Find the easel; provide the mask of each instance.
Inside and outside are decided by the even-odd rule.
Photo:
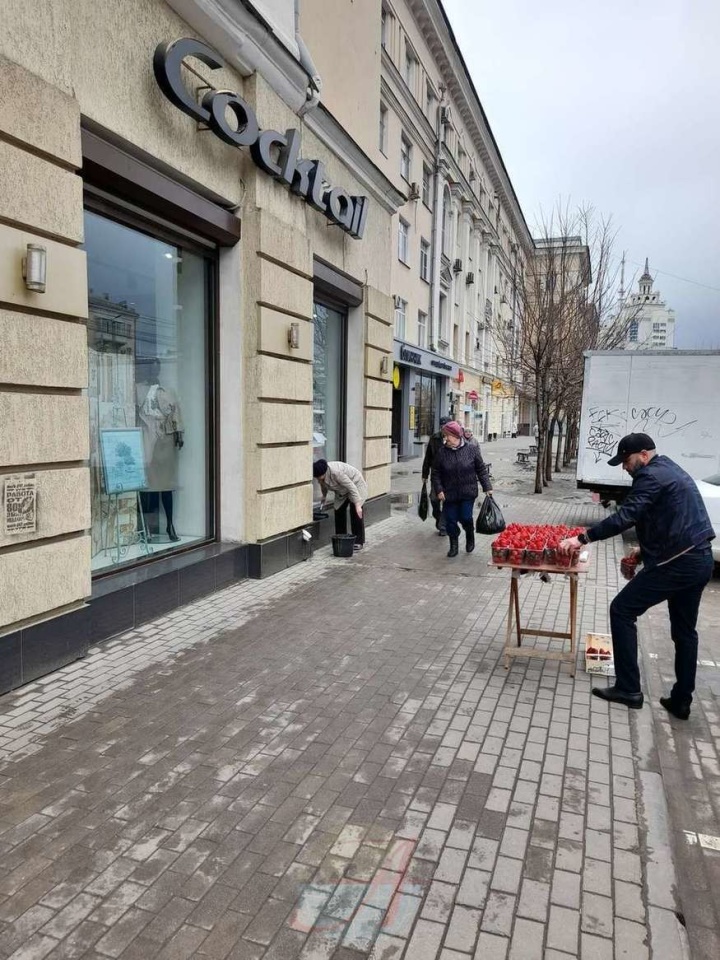
[[[113,548],[107,548],[115,551],[115,563],[120,563],[122,558],[126,556],[131,543],[121,544],[119,498],[127,495],[125,491],[121,493],[112,493],[108,494],[111,503],[114,503],[115,531],[114,544]],[[139,491],[136,491],[136,505],[140,524],[136,542],[141,544],[143,553],[147,556],[153,553]]]
[[[570,568],[553,565],[532,566],[503,563],[491,563],[492,566],[510,569],[511,575],[506,637],[504,650],[505,668],[509,669],[511,659],[520,657],[569,662],[570,666],[570,675],[574,678],[576,670],[577,612],[577,597],[578,575],[587,572],[589,565],[589,560],[579,562]],[[519,582],[521,575],[528,573],[539,573],[551,575],[561,574],[569,580],[570,604],[568,631],[553,631],[521,626],[520,615]],[[526,636],[537,636],[558,639],[570,639],[570,650],[540,650],[533,647],[522,647],[522,639]],[[510,642],[514,631],[517,643]]]

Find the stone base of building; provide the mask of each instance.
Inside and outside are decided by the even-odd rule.
[[[148,565],[117,573],[95,581],[91,601],[82,607],[3,636],[0,646],[0,695],[31,682],[85,656],[91,643],[102,642],[239,581],[249,578],[266,578],[311,557],[313,549],[328,544],[334,531],[332,514],[329,519],[308,524],[303,528],[312,534],[312,541],[306,543],[300,529],[259,544],[210,544],[179,555],[172,555]],[[376,523],[390,516],[391,502],[388,494],[366,502],[364,510],[366,525]]]

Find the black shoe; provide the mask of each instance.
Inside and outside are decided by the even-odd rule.
[[[439,528],[438,531],[438,536],[443,537],[447,536],[447,531],[443,528]]]
[[[471,553],[475,550],[475,534],[474,525],[470,523],[464,527],[465,532],[466,536],[466,552]]]
[[[356,543],[352,546],[354,551],[359,551],[363,549],[364,544]]]
[[[448,558],[456,557],[458,554],[459,538],[450,536],[449,541],[450,546],[447,555]]]
[[[171,542],[178,542],[181,538],[177,534],[175,530],[174,525],[172,523],[167,526],[167,534]]]
[[[672,715],[678,719],[683,720],[688,720],[690,713],[690,706],[683,706],[674,701],[671,697],[661,697],[659,701],[662,706]]]
[[[644,697],[642,692],[634,693],[628,693],[618,690],[616,686],[613,686],[605,688],[597,687],[592,688],[592,694],[604,700],[614,703],[622,704],[633,709],[639,709],[643,707]]]

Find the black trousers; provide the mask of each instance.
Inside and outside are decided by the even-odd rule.
[[[347,534],[347,513],[349,508],[350,514],[350,520],[351,532],[356,538],[356,543],[362,545],[365,543],[365,533],[364,518],[358,518],[354,505],[347,498],[339,507],[335,506],[335,530],[336,534]]]
[[[676,682],[671,692],[671,699],[680,706],[690,706],[695,685],[698,644],[696,625],[702,592],[712,576],[714,565],[709,545],[689,552],[664,565],[641,571],[623,588],[609,606],[617,688],[628,693],[641,692],[637,647],[637,618],[654,605],[667,601],[673,642],[675,647],[675,666]]]

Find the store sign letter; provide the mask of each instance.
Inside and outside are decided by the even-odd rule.
[[[254,163],[271,177],[286,184],[290,190],[325,215],[328,219],[359,240],[363,237],[368,211],[368,198],[361,196],[351,196],[340,187],[332,188],[326,183],[324,163],[317,160],[305,160],[300,157],[300,135],[297,129],[288,129],[284,134],[271,129],[261,131],[254,109],[233,91],[209,89],[198,103],[183,83],[181,67],[184,59],[190,55],[214,70],[226,66],[216,52],[200,41],[187,38],[157,45],[153,62],[155,77],[163,93],[177,108],[206,125],[221,139],[230,145],[249,148]],[[236,125],[228,121],[228,111],[234,115]]]

